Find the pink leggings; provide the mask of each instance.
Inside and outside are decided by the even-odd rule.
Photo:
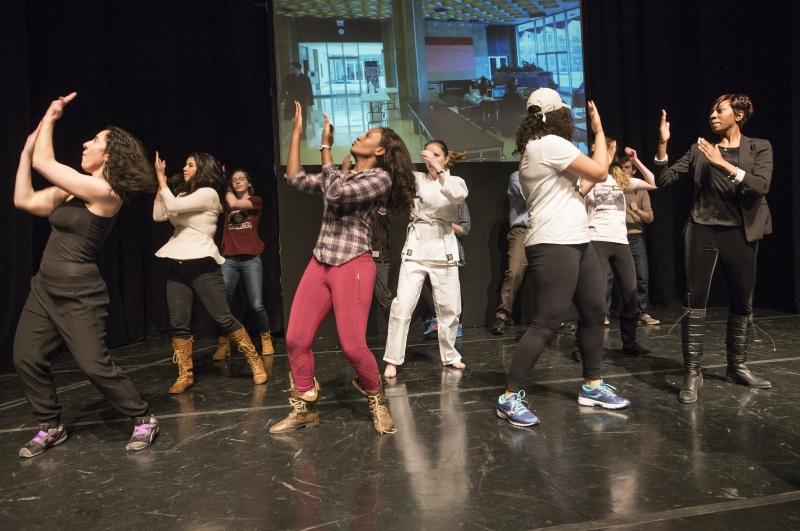
[[[315,360],[311,346],[321,323],[333,308],[340,343],[345,355],[357,373],[361,387],[368,392],[377,392],[380,388],[380,375],[376,360],[366,343],[366,330],[376,272],[374,261],[369,253],[365,253],[340,266],[325,265],[312,257],[303,275],[292,303],[286,337],[286,342],[290,367],[297,390],[302,393],[314,387]]]

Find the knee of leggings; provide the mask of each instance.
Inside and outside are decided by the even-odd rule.
[[[312,342],[300,334],[288,331],[285,338],[286,349],[289,354],[300,353],[310,350]]]

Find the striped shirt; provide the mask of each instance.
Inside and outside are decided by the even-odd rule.
[[[285,177],[289,184],[300,191],[311,193],[321,192],[323,196],[324,207],[321,228],[312,254],[321,263],[336,266],[341,265],[366,252],[371,252],[371,228],[374,209],[386,204],[391,188],[391,177],[385,170],[376,167],[344,178],[343,173],[331,165],[324,165],[320,174],[307,174],[302,167],[295,175]]]

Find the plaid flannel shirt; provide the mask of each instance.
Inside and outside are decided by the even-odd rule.
[[[371,252],[371,239],[372,209],[385,205],[391,189],[391,176],[382,168],[373,168],[344,179],[343,174],[332,165],[324,165],[320,174],[307,174],[303,168],[294,175],[285,177],[289,184],[300,191],[311,193],[321,192],[324,200],[324,208],[321,227],[313,253],[314,257],[322,263],[335,266],[341,265],[366,252]]]

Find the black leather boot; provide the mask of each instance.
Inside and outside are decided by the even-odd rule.
[[[644,355],[652,352],[651,350],[644,347],[636,342],[636,337],[638,322],[638,316],[630,317],[620,316],[620,328],[623,347],[623,353],[626,355]]]
[[[728,381],[760,389],[768,389],[772,387],[771,382],[760,378],[753,374],[745,364],[749,345],[749,337],[752,326],[752,315],[744,316],[730,313],[728,317],[726,336],[727,362],[726,378]]]
[[[683,403],[695,403],[699,397],[699,392],[703,384],[703,377],[701,368],[703,351],[703,343],[706,309],[698,309],[684,308],[685,316],[682,321],[682,347],[685,371],[683,384],[679,394],[679,401]]]

